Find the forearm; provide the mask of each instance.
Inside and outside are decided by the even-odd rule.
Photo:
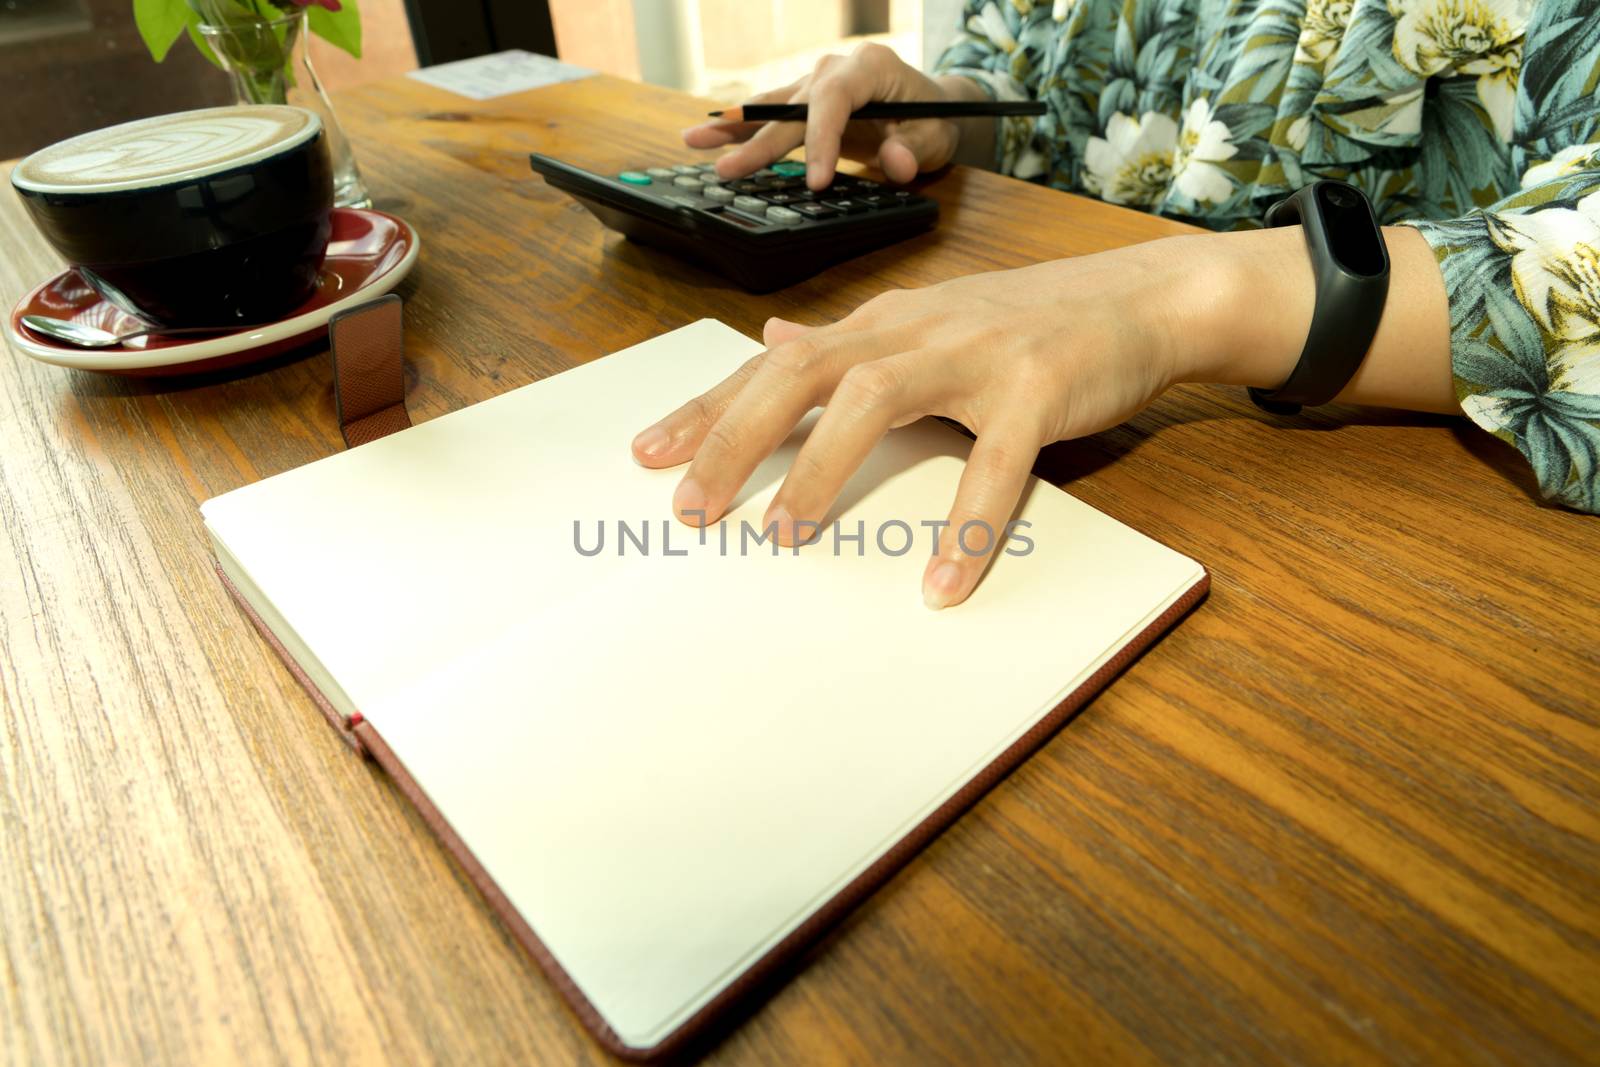
[[[1174,380],[1211,382],[1271,389],[1281,384],[1293,370],[1307,337],[1313,313],[1315,284],[1303,234],[1298,227],[1177,238],[1171,242],[1174,261],[1185,265],[1189,282],[1172,321]],[[1448,304],[1441,272],[1425,239],[1413,229],[1390,226],[1383,231],[1391,258],[1390,285],[1380,325],[1364,362],[1336,401],[1444,413],[1459,413],[1452,379]]]
[[[997,126],[1002,120],[995,118],[972,118],[955,121],[958,132],[958,143],[952,162],[992,170],[995,164],[995,135]],[[940,75],[934,79],[949,101],[988,102],[991,98],[976,81],[961,75]]]

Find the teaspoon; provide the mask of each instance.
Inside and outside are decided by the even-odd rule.
[[[101,348],[114,346],[135,338],[148,335],[162,335],[213,334],[229,332],[228,330],[209,327],[194,327],[174,328],[151,326],[125,333],[118,334],[90,325],[73,321],[37,315],[23,315],[20,321],[31,330],[41,335],[82,348]]]

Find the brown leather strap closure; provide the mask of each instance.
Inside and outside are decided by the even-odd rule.
[[[411,423],[405,405],[402,317],[401,297],[393,293],[335,315],[329,322],[329,337],[334,373],[335,401],[341,432],[348,448],[353,448],[410,427]]]

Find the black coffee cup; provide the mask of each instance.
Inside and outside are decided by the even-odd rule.
[[[331,230],[333,187],[329,154],[320,118],[305,109],[266,105],[192,111],[135,121],[71,138],[26,157],[12,172],[12,183],[47,241],[109,301],[133,315],[163,326],[236,328],[274,321],[306,301],[315,290]]]

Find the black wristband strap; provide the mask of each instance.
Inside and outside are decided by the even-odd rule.
[[[1389,259],[1381,230],[1363,193],[1351,185],[1335,180],[1318,180],[1270,207],[1264,219],[1267,227],[1301,224],[1312,263],[1316,287],[1315,308],[1309,334],[1297,365],[1283,384],[1273,390],[1249,389],[1253,402],[1272,413],[1293,415],[1303,407],[1326,403],[1338,394],[1354,376],[1368,352],[1382,316],[1389,281]]]

